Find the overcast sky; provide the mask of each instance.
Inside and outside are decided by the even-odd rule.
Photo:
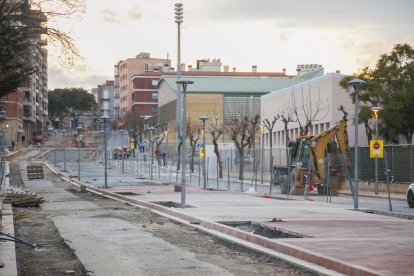
[[[365,66],[374,66],[379,56],[384,53],[389,52],[396,43],[408,43],[414,48],[414,0],[349,0],[345,1],[311,0],[184,0],[184,22],[182,26],[182,62],[195,65],[197,59],[210,58],[220,58],[223,63],[240,71],[251,71],[251,65],[257,65],[258,71],[279,72],[285,67],[288,74],[295,74],[297,64],[322,64],[326,73],[341,69],[341,73],[349,74]],[[70,30],[78,45],[85,62],[83,68],[72,68],[59,62],[57,53],[50,48],[49,65],[49,88],[78,87],[89,89],[113,78],[113,65],[120,60],[136,56],[139,52],[150,52],[152,57],[164,58],[168,55],[175,68],[177,53],[177,26],[174,20],[174,4],[179,0],[88,0],[88,7],[81,21],[73,19],[59,22],[61,28]]]

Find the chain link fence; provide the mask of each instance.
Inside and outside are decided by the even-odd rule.
[[[192,158],[190,147],[187,151],[185,176],[187,184],[213,189],[243,192],[255,192],[262,196],[318,201],[340,204],[352,209],[355,205],[355,188],[353,163],[354,157],[354,149],[350,150],[350,163],[346,166],[341,154],[333,151],[326,160],[326,179],[325,183],[319,183],[315,175],[306,175],[307,165],[302,163],[302,170],[289,168],[287,162],[288,150],[284,148],[262,149],[246,149],[242,158],[235,148],[220,150],[220,160],[218,160],[212,149],[208,150],[205,160],[205,185],[203,172],[204,164],[197,151]],[[384,158],[377,159],[378,165],[377,173],[375,169],[375,159],[369,157],[369,147],[359,147],[359,157],[358,207],[370,210],[382,210],[414,213],[414,210],[408,208],[406,201],[407,186],[414,181],[414,150],[412,145],[394,145],[385,147]],[[149,146],[142,150],[135,149],[129,158],[123,159],[114,159],[108,150],[108,164],[122,169],[122,162],[125,171],[144,175],[147,178],[180,184],[182,175],[181,167],[177,170],[178,157],[175,145],[160,145],[158,156]]]

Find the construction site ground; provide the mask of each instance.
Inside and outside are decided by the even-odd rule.
[[[36,249],[16,242],[16,261],[5,258],[9,253],[5,247],[0,247],[0,259],[9,260],[0,271],[0,275],[210,275],[314,275],[305,269],[295,267],[284,261],[251,251],[234,243],[229,243],[205,233],[190,225],[185,225],[156,214],[149,209],[130,205],[89,192],[81,192],[79,188],[61,180],[60,176],[54,174],[45,166],[44,171],[45,179],[41,180],[24,181],[28,161],[20,159],[19,162],[10,162],[9,182],[16,186],[21,186],[44,197],[46,201],[40,208],[13,208],[15,237],[36,245]]]
[[[50,219],[67,251],[67,262],[72,264],[75,273],[87,273],[97,275],[213,275],[304,275],[311,273],[330,275],[342,274],[349,275],[412,275],[412,261],[414,257],[414,223],[410,215],[389,212],[374,214],[339,205],[307,200],[289,200],[277,197],[265,198],[259,195],[225,191],[205,190],[196,186],[187,186],[186,197],[187,208],[180,208],[181,193],[174,191],[174,184],[140,178],[136,175],[122,174],[116,169],[107,170],[111,180],[107,188],[102,188],[103,173],[93,174],[94,166],[98,170],[99,164],[87,168],[89,179],[62,181],[58,173],[46,177],[55,177],[53,185],[37,180],[30,182],[32,186],[28,188],[44,195],[46,201],[38,211]],[[282,234],[277,238],[259,235],[231,226],[235,224],[247,226],[259,224],[264,229],[272,229]],[[78,192],[83,185],[90,191],[121,200],[117,202],[87,193]],[[284,262],[280,263],[273,258],[279,258],[304,269],[286,267]],[[62,273],[70,273],[71,267],[59,268]],[[157,258],[164,252],[172,253],[164,258]],[[34,212],[34,219],[25,220],[34,222],[40,215]],[[22,171],[25,165],[20,161],[18,170]],[[261,252],[258,258],[251,252]],[[148,270],[160,266],[160,270]],[[247,247],[248,251],[238,250]],[[199,235],[199,239],[190,239]],[[140,269],[135,271],[122,269]],[[64,177],[69,180],[70,174]],[[119,270],[110,271],[114,267]]]

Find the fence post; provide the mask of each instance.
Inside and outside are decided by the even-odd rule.
[[[198,164],[199,177],[198,186],[201,186],[201,155],[199,159],[200,160]],[[203,157],[204,159],[204,156]]]
[[[228,189],[230,192],[230,161],[231,163],[230,157],[227,157],[228,164],[227,168],[228,174]]]
[[[272,193],[272,185],[274,182],[274,175],[273,168],[270,168],[270,176],[269,191],[269,197]],[[273,164],[273,160],[274,160],[273,154],[272,153],[270,157],[271,159],[271,164]]]
[[[219,166],[219,162],[217,158],[216,167],[216,171],[217,185],[217,190],[219,190],[219,172],[218,174]]]
[[[413,180],[413,145],[411,145],[410,148],[410,169],[411,167],[410,172],[410,181],[412,184]]]
[[[326,194],[327,198],[326,199],[328,203],[328,197],[329,199],[329,203],[331,203],[331,199],[330,178],[330,154],[328,151],[326,159]]]
[[[389,174],[390,170],[388,168],[388,163],[387,154],[388,153],[384,152],[385,171],[386,175],[386,179],[388,195],[389,203],[389,210],[392,211],[392,207],[390,193],[390,179]]]
[[[209,187],[209,166],[210,168],[209,163],[209,157],[207,157],[207,164],[206,168],[207,166],[206,177],[206,186]]]

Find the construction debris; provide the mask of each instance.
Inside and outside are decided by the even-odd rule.
[[[13,189],[13,191],[8,191],[4,200],[3,203],[6,203],[11,204],[16,207],[35,207],[40,206],[38,205],[44,202],[44,201],[43,197],[38,197],[35,193],[29,192],[19,189]]]

